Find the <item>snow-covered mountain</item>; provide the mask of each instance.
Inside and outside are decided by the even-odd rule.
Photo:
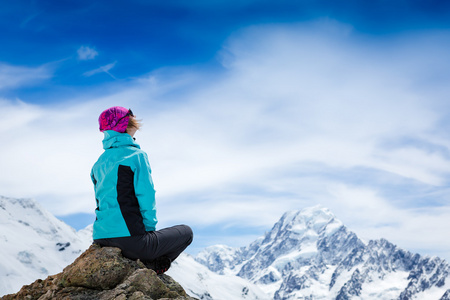
[[[252,299],[398,299],[402,300],[411,299],[450,300],[450,265],[438,257],[423,257],[399,248],[383,239],[364,242],[351,232],[327,208],[316,207],[285,213],[269,232],[246,247],[234,248],[222,245],[208,247],[194,258],[184,253],[174,263],[168,274],[181,284],[189,294],[200,299]],[[59,272],[81,254],[92,242],[92,226],[78,232],[46,211],[35,200],[0,197],[0,295],[17,292],[23,285]]]
[[[45,278],[49,275],[58,273],[89,247],[92,241],[88,232],[93,230],[88,228],[77,233],[73,228],[61,221],[45,210],[36,202],[30,199],[14,199],[0,196],[0,295],[16,292],[25,284],[29,284],[39,278]]]
[[[92,244],[92,225],[78,232],[42,208],[38,203],[31,199],[14,199],[0,196],[0,296],[19,291],[23,285],[32,283],[37,279],[44,279],[48,276],[59,273]],[[183,286],[189,294],[200,299],[234,299],[263,300],[270,298],[256,286],[245,279],[233,275],[229,276],[216,274],[194,260],[192,256],[182,253],[167,274],[171,276]]]
[[[299,211],[286,212],[274,226],[271,231],[244,248],[236,249],[224,246],[214,246],[207,248],[196,256],[196,260],[218,274],[235,274],[257,285],[273,299],[404,299],[450,299],[450,267],[447,262],[437,257],[422,257],[399,248],[386,240],[373,240],[365,243],[349,230],[326,208],[318,206]]]

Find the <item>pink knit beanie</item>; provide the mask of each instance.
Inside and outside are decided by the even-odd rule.
[[[130,116],[134,116],[131,110],[118,106],[114,106],[104,111],[100,114],[99,121],[99,128],[101,132],[108,130],[113,130],[121,133],[125,133],[127,128]]]

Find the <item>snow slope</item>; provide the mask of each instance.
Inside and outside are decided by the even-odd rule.
[[[78,232],[46,211],[36,202],[30,199],[14,199],[0,196],[0,275],[2,279],[0,283],[0,295],[16,292],[25,284],[29,284],[39,278],[43,279],[49,275],[58,273],[84,251],[92,242],[83,231]]]
[[[181,254],[173,264],[167,274],[173,278],[183,286],[188,294],[199,299],[210,300],[219,300],[240,299],[255,300],[272,299],[265,293],[257,286],[242,278],[232,275],[222,275],[212,272],[206,267],[195,261],[193,257],[187,254]]]

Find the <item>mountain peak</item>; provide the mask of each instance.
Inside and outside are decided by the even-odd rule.
[[[286,212],[280,219],[284,226],[290,226],[298,229],[298,225],[304,225],[309,228],[312,228],[318,231],[324,226],[335,219],[335,215],[327,208],[326,208],[321,205],[316,205],[316,206],[305,208],[301,210],[294,210]]]
[[[361,299],[448,299],[450,266],[444,261],[437,258],[425,258],[402,249],[384,239],[372,240],[365,244],[326,208],[320,205],[286,212],[264,237],[253,242],[247,247],[241,249],[233,259],[227,261],[240,262],[233,267],[236,274],[254,283],[276,300],[287,299],[349,299],[357,296]],[[203,259],[224,255],[223,250],[215,252],[212,247]],[[225,274],[227,264],[223,264],[225,268],[220,271]]]
[[[263,244],[275,239],[281,238],[284,239],[288,238],[301,240],[304,239],[312,239],[316,238],[320,235],[331,235],[337,231],[343,225],[328,208],[326,208],[321,205],[316,205],[316,206],[305,208],[301,210],[287,211],[274,226],[269,234],[264,239]]]
[[[345,255],[350,251],[349,245],[352,245],[361,243],[353,233],[349,232],[341,222],[326,208],[320,205],[302,209],[302,210],[286,212],[261,241],[250,244],[243,252],[245,259],[237,275],[249,279],[255,282],[266,284],[272,282],[279,282],[283,273],[294,268],[301,268],[304,266],[309,265],[314,261],[322,261],[326,263],[331,259],[338,254],[338,257]],[[265,269],[268,271],[262,273],[255,271],[258,269]]]
[[[9,212],[20,209],[21,210],[27,210],[27,211],[31,210],[36,211],[41,213],[42,209],[38,203],[32,199],[28,198],[11,198],[3,196],[0,196],[0,209],[2,209]]]

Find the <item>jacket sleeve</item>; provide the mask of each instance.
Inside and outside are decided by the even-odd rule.
[[[146,231],[152,231],[156,230],[156,226],[157,222],[156,212],[155,191],[151,174],[151,170],[147,155],[144,151],[138,155],[138,163],[135,172],[134,177],[135,192],[139,205]]]
[[[91,180],[94,185],[94,188],[97,182],[94,176],[93,168],[92,167],[90,174]]]

